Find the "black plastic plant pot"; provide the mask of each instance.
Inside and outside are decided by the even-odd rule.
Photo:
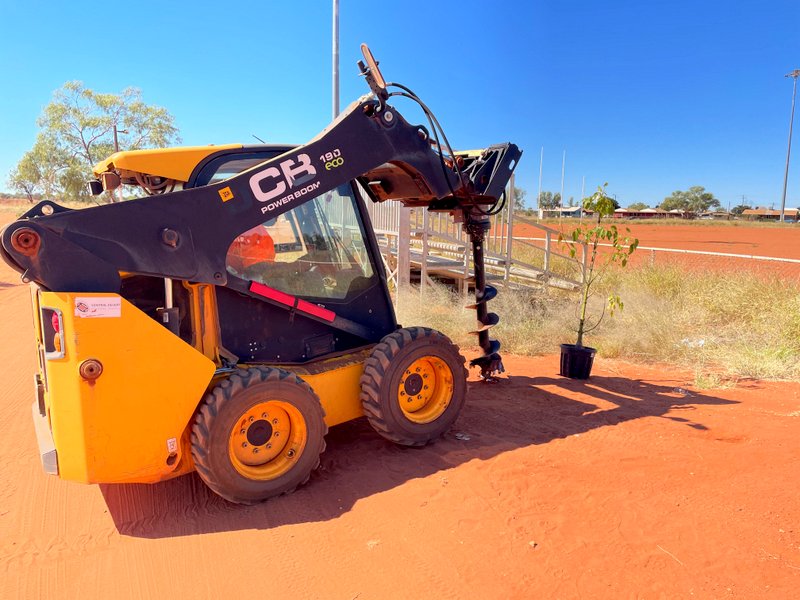
[[[596,349],[589,347],[579,347],[573,344],[560,344],[561,352],[560,375],[568,378],[585,380],[590,377],[594,357],[596,353]]]

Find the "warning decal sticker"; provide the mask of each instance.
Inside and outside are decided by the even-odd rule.
[[[86,318],[119,318],[121,315],[121,297],[75,297],[75,316]]]

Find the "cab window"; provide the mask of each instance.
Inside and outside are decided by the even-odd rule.
[[[237,236],[229,248],[226,259],[228,272],[238,277],[267,285],[293,295],[318,298],[341,299],[370,285],[374,273],[365,244],[363,224],[360,219],[352,187],[348,184],[319,196],[271,220],[265,222]]]
[[[222,155],[214,158],[202,167],[190,187],[199,187],[214,184],[238,174],[252,167],[281,154],[284,151],[279,148],[259,151]]]

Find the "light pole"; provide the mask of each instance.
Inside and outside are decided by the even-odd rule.
[[[787,189],[790,158],[793,126],[793,120],[795,105],[795,101],[797,84],[797,80],[800,75],[800,69],[796,69],[785,76],[793,79],[793,88],[791,108],[790,122],[788,144],[787,155],[783,188],[780,216],[779,221],[784,223],[785,217],[785,206]]]
[[[113,126],[113,136],[114,148],[115,152],[119,152],[118,134],[120,133],[124,134],[128,134],[128,130],[122,130],[118,129],[116,123]]]
[[[564,184],[565,170],[565,166],[566,150],[563,151],[562,160],[561,187],[560,195],[559,208],[559,218],[563,217],[564,195]]]
[[[332,104],[333,120],[339,115],[339,0],[333,0],[332,46]]]

